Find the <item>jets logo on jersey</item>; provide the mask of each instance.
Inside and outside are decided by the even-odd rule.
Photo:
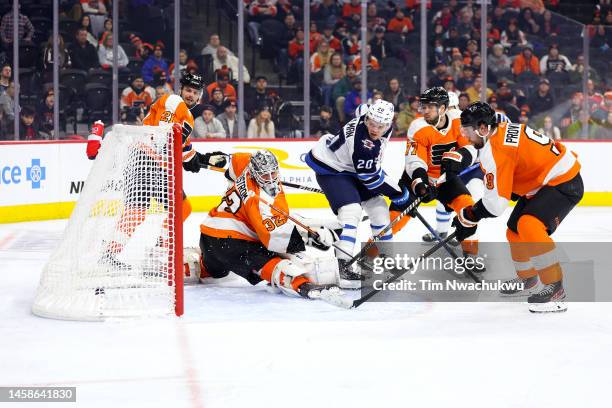
[[[375,147],[374,143],[369,139],[364,139],[363,141],[363,145],[366,149],[371,150]]]
[[[521,124],[515,124],[509,123],[506,129],[504,136],[504,140],[503,145],[509,146],[518,147],[521,129]]]

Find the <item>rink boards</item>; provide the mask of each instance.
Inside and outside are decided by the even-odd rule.
[[[85,154],[85,141],[59,141],[55,142],[0,142],[0,223],[68,218],[82,190],[92,164]],[[271,150],[279,160],[283,181],[317,187],[313,172],[304,164],[303,157],[313,146],[315,139],[286,139],[281,141],[276,139],[252,139],[250,140],[193,141],[194,149],[202,152],[219,150],[227,153],[250,152],[265,148]],[[609,176],[609,159],[612,155],[612,143],[607,141],[575,141],[566,143],[569,149],[576,153],[582,165],[581,173],[584,180],[586,192],[580,206],[612,206],[612,180]],[[226,190],[227,182],[221,173],[202,170],[198,173],[184,172],[184,189],[192,204],[194,211],[205,211],[219,203],[219,196]],[[327,200],[320,194],[285,188],[290,206],[294,208],[319,208],[328,207]],[[398,178],[402,170],[405,144],[403,140],[392,140],[385,153],[383,167],[388,174]]]

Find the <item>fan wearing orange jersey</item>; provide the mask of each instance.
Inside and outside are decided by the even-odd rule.
[[[453,221],[458,239],[462,240],[474,233],[481,218],[500,216],[508,206],[509,200],[519,199],[508,220],[506,233],[517,275],[512,281],[523,285],[523,289],[505,290],[500,293],[507,296],[528,296],[529,310],[533,312],[554,312],[565,311],[568,307],[562,302],[566,294],[562,284],[562,269],[555,255],[555,243],[550,237],[561,222],[581,199],[584,191],[579,162],[574,154],[558,141],[554,141],[524,125],[507,123],[496,124],[494,111],[487,103],[477,102],[467,107],[461,115],[461,131],[480,152],[481,166],[485,174],[485,189],[483,198],[473,205],[463,209]]]
[[[476,151],[460,133],[460,124],[458,110],[449,110],[449,97],[447,91],[441,87],[435,87],[426,90],[420,97],[421,108],[424,116],[413,121],[408,130],[408,137],[405,161],[405,172],[402,178],[402,182],[409,185],[415,196],[422,198],[422,202],[429,202],[436,198],[449,211],[453,210],[457,212],[462,208],[474,203],[470,193],[465,184],[470,180],[461,180],[455,175],[447,174],[446,181],[437,188],[435,186],[442,173],[442,159],[444,154],[452,151],[461,157],[459,161],[465,161],[466,167],[473,163],[476,157]],[[477,253],[477,240],[470,240],[462,244],[464,255],[474,257]],[[410,220],[410,216],[405,216],[393,229],[394,234],[400,231]],[[407,206],[399,206],[392,204],[390,208],[392,220]],[[473,272],[483,272],[485,269],[479,268]]]
[[[265,149],[254,154],[242,153],[232,155],[226,175],[233,182],[222,198],[221,203],[211,210],[201,225],[200,247],[202,254],[202,266],[201,277],[208,276],[219,278],[226,276],[230,271],[240,275],[252,284],[256,284],[263,280],[267,281],[285,293],[298,294],[304,297],[313,297],[314,292],[326,289],[338,283],[338,268],[336,258],[330,258],[331,262],[326,262],[326,267],[309,270],[300,262],[289,258],[288,254],[294,254],[305,250],[305,244],[327,251],[337,239],[337,235],[330,229],[322,226],[318,230],[319,238],[301,231],[281,213],[289,213],[289,209],[279,177],[278,162],[273,154]],[[264,198],[280,211],[279,213],[263,202],[260,197]]]

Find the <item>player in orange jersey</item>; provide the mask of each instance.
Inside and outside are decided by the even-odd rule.
[[[477,155],[476,149],[470,145],[467,139],[460,134],[459,112],[454,109],[449,111],[449,97],[447,91],[440,87],[433,87],[425,91],[419,98],[424,116],[413,121],[409,128],[406,154],[405,159],[405,172],[402,178],[402,183],[408,184],[415,196],[422,198],[422,202],[429,202],[437,198],[447,211],[457,211],[466,206],[473,204],[472,190],[478,192],[477,187],[472,181],[483,184],[477,180],[482,178],[482,172],[471,172],[459,178],[455,172],[446,171],[443,159],[448,153],[452,153],[458,157],[459,162],[468,166],[473,163]],[[477,241],[473,239],[462,244],[464,256],[474,257],[477,253]],[[390,208],[391,212],[391,219],[395,219],[406,206],[399,206],[392,204]],[[394,234],[400,231],[409,221],[410,217],[406,216],[394,228]],[[446,172],[446,181],[437,186],[440,176]],[[483,272],[485,268],[477,267],[473,272]],[[470,186],[469,190],[466,185]]]
[[[307,244],[321,250],[328,250],[337,239],[337,233],[326,227],[318,226],[318,237],[301,231],[285,216],[261,201],[261,197],[281,211],[288,214],[289,209],[279,176],[278,162],[272,153],[264,149],[252,154],[233,154],[226,175],[232,182],[218,206],[212,209],[201,225],[200,247],[202,254],[202,269],[200,276],[224,277],[231,271],[243,277],[253,285],[265,280],[285,293],[311,298],[339,283],[337,262],[334,258],[310,268],[302,261],[290,255],[304,251]]]
[[[500,216],[508,206],[509,200],[519,199],[508,220],[506,233],[517,275],[512,281],[524,284],[524,290],[502,290],[502,295],[515,296],[528,295],[529,310],[533,312],[555,312],[564,311],[568,308],[562,301],[565,297],[562,281],[562,270],[555,256],[555,245],[550,236],[566,216],[581,199],[584,191],[583,183],[580,173],[580,164],[574,154],[558,141],[554,141],[524,125],[508,123],[496,123],[494,110],[487,103],[477,102],[467,107],[461,115],[461,128],[463,133],[480,153],[481,166],[485,174],[485,189],[483,198],[476,203],[461,210],[453,221],[459,241],[474,234],[480,219]],[[543,287],[538,291],[538,277]]]

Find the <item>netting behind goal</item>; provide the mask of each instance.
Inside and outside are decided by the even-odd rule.
[[[182,171],[180,135],[174,136],[170,127],[135,126],[115,125],[104,141],[68,223],[61,242],[45,266],[32,310],[35,314],[45,317],[80,320],[101,320],[112,317],[154,316],[172,314],[182,315]]]

